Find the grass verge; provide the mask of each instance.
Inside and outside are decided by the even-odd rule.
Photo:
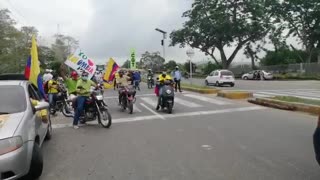
[[[320,101],[316,100],[305,99],[296,97],[288,96],[278,96],[270,98],[272,99],[288,102],[301,103],[305,104],[316,105],[320,106]]]

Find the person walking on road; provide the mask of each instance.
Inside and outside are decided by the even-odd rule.
[[[141,81],[141,76],[139,72],[137,71],[135,71],[132,76],[133,78],[133,82],[134,88],[139,90],[140,92],[140,85],[139,85]]]
[[[179,88],[179,91],[182,92],[181,87],[181,78],[182,76],[178,66],[176,66],[174,73],[175,88],[175,92],[177,92],[177,88]]]

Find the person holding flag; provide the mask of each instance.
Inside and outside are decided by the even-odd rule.
[[[111,58],[110,59],[107,64],[106,66],[106,70],[105,74],[103,78],[104,84],[105,89],[109,89],[113,87],[114,87],[114,83],[115,75],[119,68],[118,64]]]
[[[42,97],[42,98],[46,98],[46,96],[44,90],[42,76],[40,73],[40,65],[38,57],[38,53],[36,40],[34,34],[32,37],[32,43],[30,55],[27,61],[27,63],[25,69],[25,78],[31,82],[38,90]]]

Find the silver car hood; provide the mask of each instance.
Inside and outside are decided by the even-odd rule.
[[[24,112],[19,112],[21,113],[7,114],[0,115],[0,139],[9,138],[7,137],[12,137],[14,134],[24,115]]]

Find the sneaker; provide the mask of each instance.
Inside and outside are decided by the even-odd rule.
[[[75,125],[72,127],[75,129],[79,129],[79,126]]]
[[[159,104],[156,108],[157,112],[160,108]]]

